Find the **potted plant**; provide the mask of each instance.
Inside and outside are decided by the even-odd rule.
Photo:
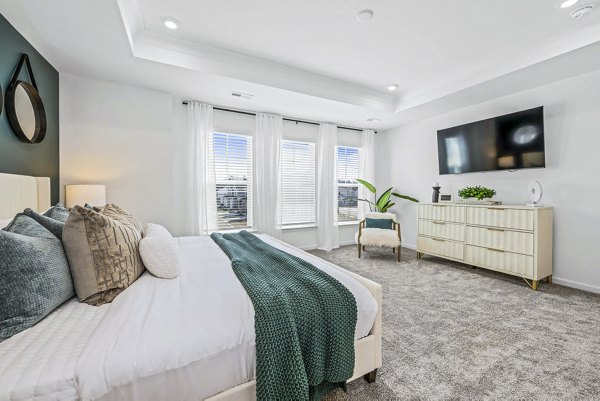
[[[496,194],[495,190],[480,186],[476,186],[474,187],[466,187],[458,191],[459,197],[465,200],[471,199],[475,199],[478,201],[488,200],[492,198]]]
[[[409,201],[418,203],[419,201],[412,197],[392,192],[393,187],[387,189],[378,199],[377,194],[377,190],[375,186],[367,181],[360,179],[356,180],[376,196],[373,198],[377,201],[373,202],[367,199],[358,199],[359,201],[368,202],[371,212],[377,212],[384,213],[388,211],[395,203],[390,200],[392,196],[397,198],[404,199]]]

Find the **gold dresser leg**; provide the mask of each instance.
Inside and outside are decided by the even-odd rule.
[[[538,280],[532,280],[531,287],[533,291],[537,291],[538,284]]]
[[[552,275],[549,275],[547,278],[547,282],[548,284],[552,284]]]
[[[422,258],[424,254],[422,252],[418,252],[417,250],[417,259],[421,259]]]

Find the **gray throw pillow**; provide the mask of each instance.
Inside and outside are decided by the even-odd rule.
[[[60,305],[75,295],[72,281],[67,260],[60,240],[54,235],[30,217],[19,213],[7,228],[0,231],[0,342],[34,325]]]
[[[62,240],[62,233],[64,226],[64,222],[39,214],[31,209],[28,208],[24,210],[23,214],[33,219],[53,234],[60,240]]]
[[[43,213],[44,216],[49,217],[55,220],[57,220],[63,223],[65,223],[69,215],[69,209],[65,208],[62,203],[59,202],[54,206],[50,208],[50,209]]]

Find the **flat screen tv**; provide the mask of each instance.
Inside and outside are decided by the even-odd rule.
[[[543,115],[543,107],[535,108],[441,130],[437,132],[439,170],[439,174],[453,174],[500,170],[512,170],[530,168],[545,168],[544,120]]]

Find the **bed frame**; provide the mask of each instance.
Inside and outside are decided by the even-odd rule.
[[[51,207],[50,192],[50,179],[46,177],[36,177],[7,174],[0,173],[0,219],[9,219],[26,208],[30,208],[41,212]],[[375,381],[377,369],[382,366],[382,289],[381,285],[333,264],[329,264],[335,268],[353,277],[367,288],[376,300],[378,305],[378,311],[372,328],[368,336],[355,341],[355,360],[354,375],[349,381],[362,377],[369,382]],[[256,401],[256,381],[252,380],[224,391],[206,399],[210,401]]]
[[[22,212],[26,208],[30,208],[37,211],[42,212],[50,208],[51,204],[50,189],[50,178],[46,177],[37,177],[17,175],[0,173],[0,219],[12,219],[17,213]]]

